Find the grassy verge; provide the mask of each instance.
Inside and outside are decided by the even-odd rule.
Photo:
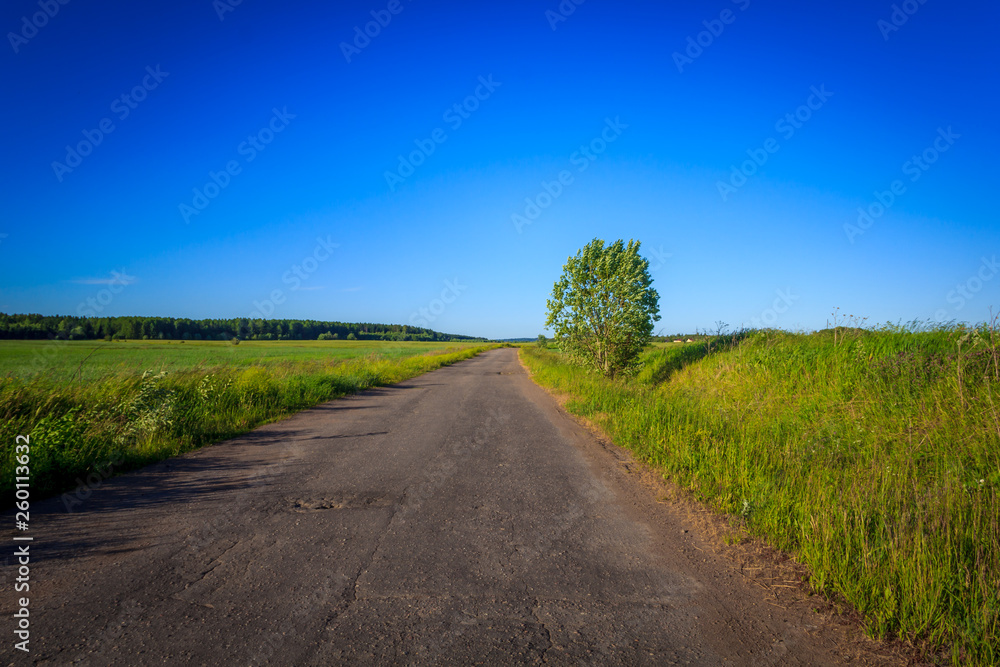
[[[71,382],[64,373],[37,374],[25,379],[10,375],[0,379],[0,441],[3,447],[0,462],[0,486],[6,506],[13,504],[15,468],[14,447],[16,435],[30,435],[31,494],[35,499],[80,486],[89,475],[107,476],[109,469],[120,473],[244,433],[254,428],[331,399],[373,387],[392,384],[471,357],[498,345],[439,349],[416,356],[398,357],[398,346],[387,345],[387,354],[371,354],[351,359],[284,360],[245,366],[200,366],[169,372],[147,372],[142,374],[113,372],[87,382]]]
[[[898,637],[959,664],[998,664],[1000,655],[1000,353],[990,330],[949,329],[919,333],[896,329],[799,335],[780,332],[755,332],[729,344],[686,344],[647,351],[644,370],[633,380],[612,382],[568,364],[558,353],[525,346],[521,356],[540,384],[572,396],[567,408],[600,424],[618,444],[627,447],[675,481],[779,547],[793,553],[812,570],[812,587],[821,592],[842,595],[862,613],[868,630],[875,637]]]

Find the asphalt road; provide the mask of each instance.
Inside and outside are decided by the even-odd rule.
[[[799,618],[786,615],[722,562],[707,557],[676,516],[628,473],[630,467],[562,412],[553,399],[529,380],[512,349],[501,349],[391,387],[327,403],[241,437],[105,482],[71,513],[56,499],[33,505],[31,654],[15,652],[6,626],[4,650],[12,664],[172,665],[499,664],[838,664],[837,648]],[[16,599],[10,588],[12,568],[7,566],[0,610],[8,620]]]

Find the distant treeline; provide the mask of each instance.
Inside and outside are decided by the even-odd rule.
[[[468,336],[445,334],[428,329],[404,325],[305,320],[273,320],[244,318],[195,320],[184,318],[144,317],[132,316],[106,317],[46,316],[35,314],[0,314],[0,339],[95,339],[116,340],[139,339],[188,340],[229,340],[235,337],[244,340],[301,340],[338,339],[416,341],[485,340]]]

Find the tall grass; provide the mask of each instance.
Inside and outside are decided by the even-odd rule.
[[[933,653],[945,653],[956,664],[997,664],[1000,656],[1000,350],[991,328],[943,328],[928,332],[888,326],[879,330],[838,330],[806,335],[772,331],[751,333],[731,344],[677,346],[647,352],[643,371],[632,381],[609,382],[568,364],[555,352],[523,347],[521,355],[540,383],[571,395],[568,409],[597,421],[614,439],[720,510],[742,518],[749,529],[794,554],[812,569],[812,586],[823,593],[839,593],[862,613],[868,630],[875,637],[899,637]]]
[[[36,498],[69,490],[95,472],[104,474],[112,461],[114,472],[129,470],[244,433],[255,427],[330,399],[377,386],[388,385],[466,359],[497,345],[484,345],[476,347],[449,348],[400,359],[374,354],[347,360],[282,361],[249,366],[196,367],[173,372],[111,373],[88,383],[69,382],[62,374],[38,375],[25,379],[10,375],[0,379],[0,486],[7,505],[13,503],[15,436],[31,435],[31,494]]]

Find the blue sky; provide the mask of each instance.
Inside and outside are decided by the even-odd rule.
[[[16,0],[1,9],[0,81],[3,85],[0,244],[0,311],[73,314],[107,287],[99,313],[203,318],[250,316],[419,324],[446,332],[495,337],[532,336],[543,331],[546,299],[567,258],[593,238],[641,240],[661,299],[658,329],[670,333],[711,327],[715,321],[796,329],[823,328],[833,308],[877,322],[920,319],[982,321],[1000,301],[1000,228],[995,219],[998,168],[997,5],[988,2],[812,3],[753,0],[663,3],[554,0],[499,3],[432,2],[427,0],[341,2],[196,0],[97,3]]]

